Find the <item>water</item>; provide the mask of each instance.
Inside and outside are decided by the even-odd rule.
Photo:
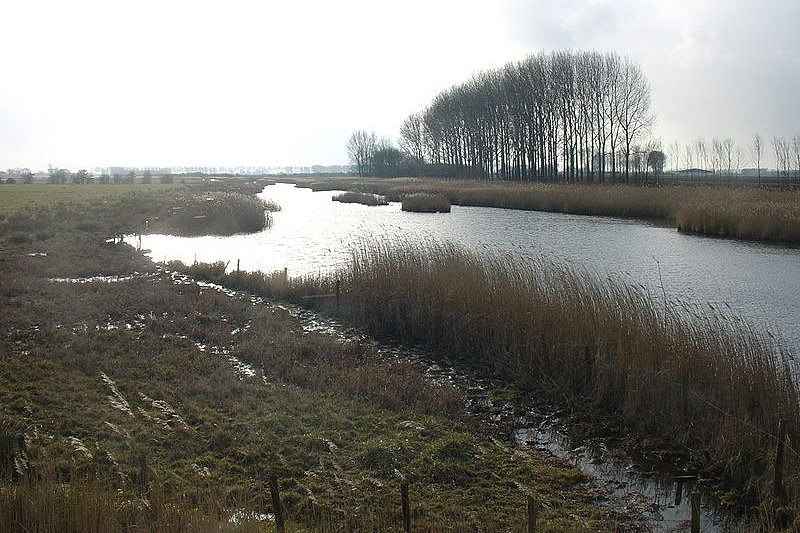
[[[238,260],[242,270],[286,270],[290,276],[328,272],[346,263],[353,246],[370,238],[414,240],[431,239],[456,242],[472,250],[512,254],[521,258],[543,258],[590,270],[600,276],[610,276],[624,283],[641,286],[660,301],[664,291],[668,300],[710,306],[745,318],[747,322],[779,339],[793,353],[800,353],[800,251],[794,248],[681,234],[672,228],[623,219],[455,206],[449,214],[402,213],[399,204],[372,207],[330,201],[335,192],[314,192],[287,184],[269,185],[260,196],[276,201],[283,210],[273,214],[273,228],[255,234],[220,237],[185,238],[156,235],[142,236],[142,245],[156,261],[177,259],[186,262],[229,261],[229,268],[235,268]],[[129,244],[139,244],[132,237]]]

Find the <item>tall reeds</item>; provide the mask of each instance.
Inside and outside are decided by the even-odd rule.
[[[445,196],[440,194],[420,193],[414,193],[402,197],[402,210],[412,212],[422,212],[435,213],[439,212],[448,213],[451,211],[451,203]]]
[[[373,194],[363,193],[356,191],[350,191],[332,196],[332,200],[342,203],[357,203],[369,206],[377,206],[388,205],[388,202],[383,197]]]
[[[356,186],[361,190],[384,195],[391,201],[400,201],[408,195],[418,193],[437,194],[446,197],[452,204],[525,210],[535,210],[584,215],[608,216],[657,220],[674,226],[681,231],[724,237],[787,242],[800,242],[800,190],[786,190],[733,189],[722,187],[677,186],[649,187],[618,185],[578,185],[460,180],[385,179],[335,180],[305,184],[314,190],[326,190]]]
[[[800,438],[800,411],[797,388],[787,357],[768,339],[735,318],[685,303],[653,301],[643,290],[545,261],[524,264],[507,257],[475,255],[451,244],[385,245],[374,243],[355,250],[349,268],[342,272],[345,308],[355,320],[375,334],[426,345],[438,353],[469,362],[486,371],[525,386],[550,389],[619,418],[624,425],[641,435],[684,449],[710,473],[722,477],[732,486],[757,491],[767,480],[779,420],[787,419],[791,443]],[[791,478],[795,489],[800,488],[796,474]]]
[[[151,231],[184,236],[215,235],[232,235],[238,233],[251,233],[263,230],[271,225],[270,211],[275,211],[281,208],[272,202],[266,202],[256,197],[233,192],[210,192],[203,194],[196,194],[177,198],[170,214],[153,222]]]

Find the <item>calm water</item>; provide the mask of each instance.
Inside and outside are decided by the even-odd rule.
[[[351,247],[369,238],[448,240],[478,251],[509,253],[524,258],[543,257],[644,287],[660,300],[662,283],[669,299],[731,309],[751,323],[784,340],[793,354],[800,352],[800,249],[685,235],[673,229],[621,219],[455,206],[450,214],[402,213],[399,204],[377,207],[331,202],[332,192],[314,192],[282,183],[267,187],[261,195],[280,204],[283,210],[273,214],[273,227],[257,234],[224,237],[183,238],[157,235],[143,236],[142,244],[156,261],[178,259],[185,262],[230,261],[229,268],[235,268],[238,259],[243,270],[287,270],[290,276],[329,271],[347,262]]]

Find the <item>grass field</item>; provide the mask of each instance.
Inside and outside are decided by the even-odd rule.
[[[640,290],[551,263],[519,264],[502,257],[477,257],[451,244],[411,244],[388,246],[374,243],[355,250],[350,266],[328,277],[287,280],[281,275],[225,273],[223,265],[197,265],[187,268],[193,275],[257,293],[304,301],[304,295],[333,292],[337,280],[341,280],[341,308],[325,307],[377,336],[425,346],[445,358],[469,363],[479,372],[498,377],[539,397],[560,400],[585,420],[598,420],[618,430],[616,436],[651,449],[654,453],[690,465],[690,469],[719,482],[722,500],[770,516],[777,505],[784,520],[791,522],[800,501],[800,478],[795,474],[799,459],[794,444],[800,437],[800,409],[793,356],[735,317],[687,304],[676,304],[665,309]],[[786,420],[791,450],[785,475],[789,505],[772,496],[773,462],[780,419]]]
[[[0,531],[272,531],[275,525],[260,518],[273,511],[267,485],[270,474],[277,474],[290,531],[401,531],[398,472],[409,479],[415,531],[520,531],[525,526],[525,493],[535,491],[540,502],[540,531],[626,530],[627,518],[594,504],[596,496],[581,474],[544,454],[515,452],[502,441],[471,426],[458,389],[428,381],[418,366],[376,358],[370,343],[348,342],[319,333],[305,333],[298,321],[281,309],[251,304],[248,297],[233,297],[189,281],[178,282],[126,245],[105,242],[118,228],[141,227],[144,221],[172,208],[182,189],[87,187],[59,205],[54,199],[72,195],[58,188],[0,199],[0,332]],[[122,275],[123,281],[58,282],[52,279]],[[232,183],[224,187],[244,193],[253,187]]]

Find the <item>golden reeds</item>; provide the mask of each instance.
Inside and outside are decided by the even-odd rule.
[[[800,436],[800,411],[798,393],[786,355],[771,340],[731,317],[712,310],[707,312],[679,303],[657,302],[639,288],[599,279],[584,271],[542,261],[524,264],[509,257],[475,255],[451,244],[391,245],[372,243],[354,251],[351,264],[342,274],[346,311],[373,333],[427,346],[441,354],[467,361],[518,384],[552,388],[621,418],[622,423],[642,435],[689,450],[691,457],[734,485],[763,484],[767,477],[779,419],[787,419],[792,442]]]

